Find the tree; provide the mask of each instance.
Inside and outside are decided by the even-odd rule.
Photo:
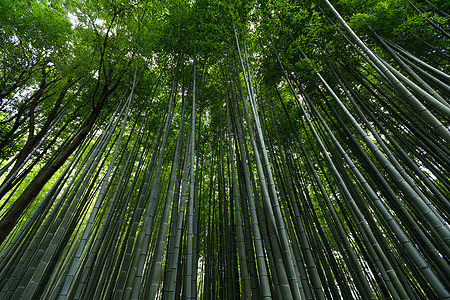
[[[0,4],[6,13],[0,20],[0,33],[4,42],[1,61],[0,210],[0,298],[91,299],[185,298],[370,299],[450,299],[450,227],[449,128],[448,21],[445,4],[391,0],[383,2],[345,1],[220,1],[216,2],[175,0],[163,3],[134,1],[7,2]]]

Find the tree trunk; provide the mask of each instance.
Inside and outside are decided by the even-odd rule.
[[[105,85],[99,98],[99,100],[84,124],[80,132],[73,140],[70,144],[68,144],[58,157],[54,161],[35,177],[27,188],[19,197],[4,216],[0,222],[0,244],[4,240],[11,231],[21,215],[26,209],[30,203],[34,200],[41,190],[50,179],[67,160],[70,156],[78,147],[88,134],[93,126],[103,107],[106,99],[116,88],[121,80],[118,80],[113,87],[109,88]]]

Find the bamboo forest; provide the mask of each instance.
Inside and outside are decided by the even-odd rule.
[[[450,2],[441,0],[202,0],[0,0],[0,299],[435,299],[450,299]]]

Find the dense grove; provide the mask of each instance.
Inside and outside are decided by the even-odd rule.
[[[450,54],[449,5],[447,1],[410,0],[362,1],[358,0],[184,1],[97,0],[91,1],[4,0],[0,5],[0,299],[274,299],[450,299],[450,146]]]

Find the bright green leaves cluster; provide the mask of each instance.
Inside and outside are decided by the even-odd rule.
[[[355,14],[349,23],[355,30],[367,28],[369,25],[380,34],[384,35],[392,33],[392,29],[396,27],[408,18],[408,14],[411,13],[405,1],[399,1],[375,1],[366,3],[361,7],[354,7],[353,13]]]
[[[2,13],[0,17],[0,33],[4,42],[9,42],[22,43],[27,47],[31,47],[38,51],[43,48],[50,50],[61,46],[67,43],[70,32],[70,23],[65,14],[65,10],[56,2],[51,4],[46,1],[3,1],[0,4],[0,9]]]
[[[206,57],[210,54],[217,56],[224,52],[229,46],[231,36],[230,33],[232,27],[227,5],[219,1],[216,2],[204,0],[194,2],[192,9],[193,10],[192,17],[194,21],[195,43],[194,47],[202,57]]]
[[[193,58],[195,56],[212,58],[217,59],[218,53],[222,53],[229,41],[229,35],[231,24],[227,5],[222,2],[201,1],[197,1],[191,4],[186,1],[175,1],[169,3],[162,8],[164,13],[158,19],[156,23],[152,25],[157,31],[159,35],[154,38],[159,42],[156,46],[160,52],[177,56]]]
[[[0,6],[0,39],[2,44],[0,54],[0,94],[2,98],[9,98],[28,82],[36,76],[35,80],[40,82],[40,75],[38,71],[42,66],[45,61],[52,61],[51,65],[58,64],[58,61],[67,55],[67,49],[70,48],[71,32],[71,26],[64,9],[56,4],[51,4],[46,1],[1,1]]]
[[[380,35],[393,41],[407,48],[415,49],[413,52],[417,55],[424,56],[431,50],[424,46],[424,41],[438,48],[449,48],[448,35],[443,34],[440,30],[447,31],[449,22],[448,17],[438,13],[438,5],[433,7],[429,5],[422,6],[420,2],[401,0],[386,0],[384,1],[341,1],[342,6],[342,10],[348,9],[348,24],[356,31],[364,35],[371,35],[372,30],[376,32]],[[445,8],[440,12],[445,11]]]

